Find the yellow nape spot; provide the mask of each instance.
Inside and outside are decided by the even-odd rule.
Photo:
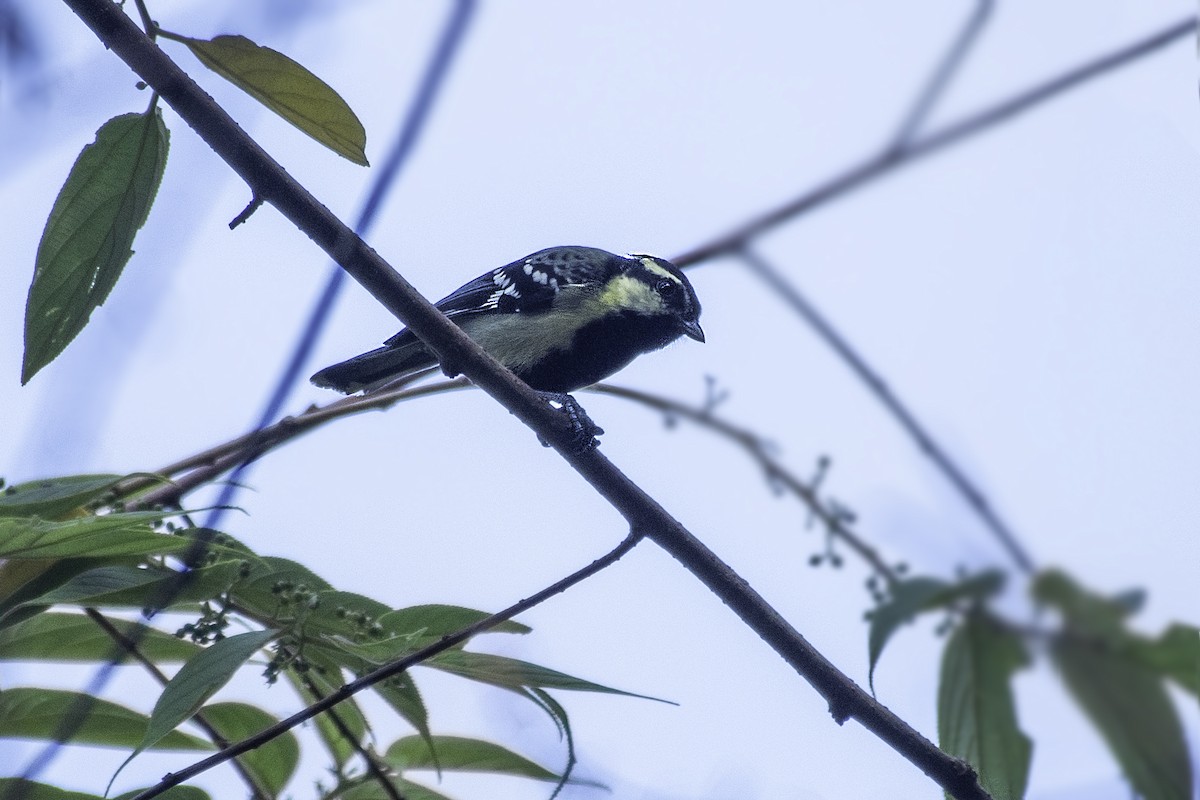
[[[670,279],[676,283],[681,283],[680,279],[658,263],[653,259],[649,257],[641,257],[640,260],[647,270],[656,275],[661,277]]]
[[[661,296],[646,282],[626,275],[622,275],[608,283],[597,299],[599,316],[615,311],[626,310],[648,313],[662,312],[663,308]]]

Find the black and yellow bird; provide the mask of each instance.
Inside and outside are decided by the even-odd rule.
[[[700,306],[692,286],[680,269],[664,259],[641,254],[620,256],[592,247],[563,246],[545,249],[488,272],[456,290],[435,305],[491,355],[546,398],[561,404],[572,418],[586,447],[593,446],[597,428],[568,393],[602,380],[629,364],[636,356],[661,348],[684,335],[703,343],[705,336],[698,322]],[[437,357],[407,328],[386,341],[382,347],[321,370],[311,377],[314,384],[346,393],[374,390],[396,379],[436,365]],[[452,366],[442,364],[448,375],[458,374]]]

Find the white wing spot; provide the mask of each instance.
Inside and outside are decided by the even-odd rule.
[[[524,266],[524,273],[527,275],[532,275],[533,269],[532,265],[527,261]]]

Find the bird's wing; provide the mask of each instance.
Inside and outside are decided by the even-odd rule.
[[[588,282],[601,283],[595,274],[597,270],[605,270],[610,274],[624,268],[625,260],[603,251],[582,247],[558,247],[541,251],[486,273],[467,283],[436,303],[436,307],[451,319],[481,313],[513,313],[534,314],[548,310],[561,290]],[[387,347],[406,344],[417,338],[405,329],[386,342]]]

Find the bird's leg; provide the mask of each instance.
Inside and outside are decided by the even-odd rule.
[[[539,396],[551,404],[558,404],[570,423],[572,430],[572,442],[575,450],[581,453],[590,451],[600,445],[597,437],[604,434],[604,430],[594,422],[580,404],[569,394],[565,393],[538,391]],[[539,441],[548,448],[550,444],[539,436]]]

